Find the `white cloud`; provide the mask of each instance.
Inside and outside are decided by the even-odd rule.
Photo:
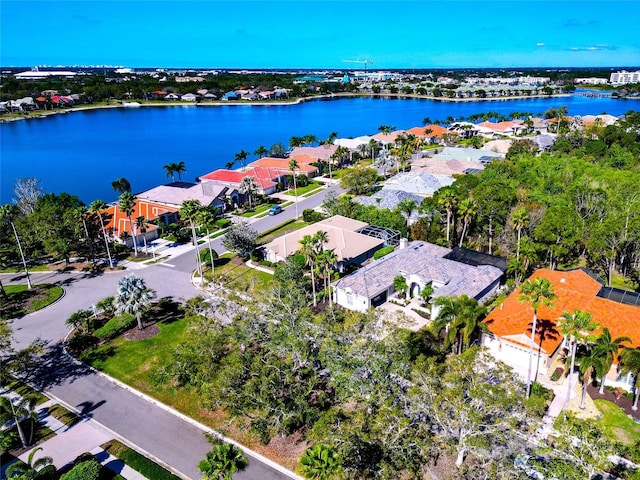
[[[543,42],[538,42],[537,44],[536,42],[536,47],[544,47],[545,45],[545,43]]]

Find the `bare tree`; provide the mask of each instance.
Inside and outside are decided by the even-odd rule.
[[[14,184],[14,197],[13,201],[24,215],[30,215],[34,210],[39,198],[43,195],[44,191],[42,183],[38,178],[32,177],[18,178]]]

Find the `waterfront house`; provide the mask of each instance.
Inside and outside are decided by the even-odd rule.
[[[180,97],[180,101],[193,102],[197,101],[198,97],[198,96],[192,93],[188,93],[183,95]]]
[[[446,134],[451,133],[447,128],[437,125],[431,125],[420,127],[414,127],[406,131],[407,134],[411,134],[417,137],[430,144],[443,143]]]
[[[535,272],[529,279],[544,278],[550,281],[556,296],[552,306],[541,305],[537,311],[538,321],[534,345],[534,364],[537,371],[546,374],[553,361],[561,356],[566,344],[566,340],[557,327],[558,319],[566,312],[572,313],[576,310],[592,313],[592,320],[600,325],[601,329],[593,333],[597,334],[605,327],[610,330],[612,338],[626,336],[631,338],[630,347],[640,347],[640,295],[604,286],[604,282],[587,270],[581,269],[563,272],[542,269]],[[516,290],[489,314],[485,321],[489,331],[482,336],[482,345],[488,348],[495,357],[513,367],[515,371],[526,377],[528,366],[533,310],[530,303],[519,301],[520,291]],[[630,388],[634,379],[628,375],[621,375],[615,362],[606,376],[608,385]]]
[[[324,162],[327,162],[335,152],[339,146],[336,145],[322,145],[314,147],[296,147],[291,150],[289,154],[290,158],[298,157],[300,155],[306,155],[308,156]]]
[[[423,241],[408,242],[401,240],[399,249],[367,265],[353,273],[333,283],[333,298],[336,303],[348,309],[362,312],[381,305],[396,293],[394,287],[394,279],[399,275],[403,276],[407,285],[406,295],[410,298],[419,297],[422,290],[429,284],[433,289],[432,298],[466,295],[481,302],[496,292],[504,271],[499,266],[506,266],[506,260],[500,258],[463,249],[453,250]],[[437,316],[439,310],[432,310],[432,317]]]
[[[384,246],[384,240],[359,232],[368,227],[367,223],[337,215],[279,237],[264,246],[265,257],[268,261],[275,262],[283,261],[289,256],[296,253],[301,247],[300,241],[307,235],[313,236],[319,231],[327,232],[328,241],[324,248],[335,252],[337,259],[336,269],[342,271],[348,265],[359,265],[373,256],[376,251]]]
[[[274,171],[272,174],[272,179],[279,181],[286,175],[292,175],[293,171],[289,168],[290,159],[286,159],[269,157],[264,157],[247,165],[250,167],[258,167]],[[296,171],[296,175],[303,175],[309,177],[317,176],[318,170],[317,168],[309,163],[303,163],[297,160],[298,162],[298,168]],[[311,157],[305,156],[305,157],[309,158]]]
[[[184,182],[176,182],[165,185],[162,185],[137,194],[137,198],[173,207],[180,208],[185,200],[195,200],[199,201],[201,205],[217,209],[224,214],[227,197],[231,198],[239,196],[237,190],[228,186],[218,185],[212,182],[204,182],[196,184]]]
[[[240,98],[238,94],[234,91],[230,91],[230,92],[225,93],[222,98],[222,100],[227,101],[234,101],[239,99]]]
[[[123,243],[129,247],[133,246],[132,236],[135,234],[135,239],[138,246],[143,245],[144,242],[135,222],[138,217],[144,217],[147,222],[161,221],[167,225],[177,221],[179,208],[142,199],[135,199],[134,210],[130,217],[133,222],[134,232],[131,231],[131,224],[128,217],[120,208],[117,203],[110,204],[104,213],[106,213],[105,222],[105,229],[112,238]],[[159,228],[151,222],[146,228],[145,239],[148,242],[158,238]]]
[[[170,93],[166,95],[165,94],[164,99],[167,100],[171,101],[176,100],[180,100],[180,96],[174,93]]]
[[[201,182],[214,182],[218,185],[228,187],[232,190],[238,190],[243,178],[248,176],[253,177],[254,181],[258,188],[257,194],[269,195],[276,192],[277,186],[278,176],[277,172],[259,167],[248,168],[243,171],[220,169],[209,173],[200,177]],[[230,194],[235,204],[242,204],[239,194]]]

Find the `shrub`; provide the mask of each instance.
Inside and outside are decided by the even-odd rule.
[[[213,250],[210,251],[209,248],[203,248],[199,253],[199,257],[201,262],[206,265],[211,267],[212,265],[211,257],[212,255],[214,261],[218,259],[218,253]]]
[[[551,377],[551,380],[554,381],[558,381],[565,372],[564,368],[562,367],[557,367]]]
[[[250,254],[250,259],[255,262],[261,262],[264,258],[264,252],[261,248],[257,248],[253,250],[252,250]]]
[[[102,466],[94,459],[82,462],[74,466],[71,470],[60,477],[60,480],[97,480],[100,478]]]
[[[216,227],[217,227],[220,229],[226,228],[232,223],[230,219],[225,218],[221,218],[215,222]]]
[[[324,219],[324,216],[320,213],[312,209],[304,209],[302,214],[303,218],[303,220],[307,223],[314,223],[320,221]]]
[[[119,316],[114,317],[107,322],[103,327],[95,331],[95,335],[102,340],[110,339],[131,328],[136,322],[135,317],[126,313]]]
[[[99,339],[92,334],[88,333],[77,333],[68,340],[67,345],[69,349],[74,352],[81,352],[97,345]]]
[[[392,246],[386,246],[376,251],[373,256],[374,260],[377,260],[385,256],[394,251],[394,247]]]

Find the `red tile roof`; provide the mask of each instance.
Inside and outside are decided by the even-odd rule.
[[[277,170],[279,175],[282,175],[284,171],[288,174],[292,173],[289,167],[290,159],[273,158],[269,157],[265,157],[249,164],[252,167],[259,167]],[[317,172],[317,168],[308,164],[298,163],[298,169],[300,173],[312,173]]]
[[[239,185],[245,177],[249,176],[253,177],[256,184],[262,189],[266,189],[274,186],[278,183],[272,180],[276,178],[283,173],[281,172],[277,172],[264,168],[249,168],[244,171],[220,169],[200,177],[202,180],[215,181]]]
[[[613,338],[624,336],[631,338],[632,342],[630,346],[640,347],[640,307],[623,304],[595,296],[602,286],[582,270],[565,272],[546,270],[538,270],[530,278],[542,277],[548,279],[553,285],[556,297],[551,307],[541,306],[538,310],[538,320],[548,321],[550,327],[556,327],[556,321],[564,312],[578,310],[590,312],[593,320],[601,326],[609,329]],[[529,303],[519,302],[520,291],[518,288],[504,302],[491,312],[485,320],[491,332],[500,337],[522,344],[509,336],[530,335],[533,316],[533,310]],[[542,339],[542,349],[550,356],[562,342],[562,336],[559,332],[554,335],[549,335]],[[536,343],[540,342],[539,332],[536,336]]]
[[[178,209],[161,204],[140,199],[136,199],[134,211],[131,215],[135,227],[135,221],[137,217],[144,216],[147,221],[153,220],[163,214],[177,212]],[[110,205],[104,213],[108,216],[104,217],[105,223],[105,229],[108,231],[112,229],[115,236],[119,236],[123,232],[131,233],[130,223],[128,218],[120,208],[116,205]],[[146,228],[149,231],[158,227],[150,225]]]

